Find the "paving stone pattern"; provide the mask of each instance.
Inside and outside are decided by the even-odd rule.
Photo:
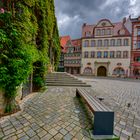
[[[90,78],[80,78],[80,79],[89,84],[92,85],[92,89],[88,88],[87,89],[91,94],[96,96],[99,97],[103,97],[104,99],[104,101],[103,102],[113,110],[115,111],[115,126],[114,133],[118,136],[120,136],[120,139],[123,140],[140,140],[140,82],[131,82],[129,79],[129,82],[125,81],[114,80]]]
[[[47,92],[41,93],[39,93],[35,96],[25,102],[24,106],[24,110],[19,114],[15,116],[12,116],[4,121],[0,121],[0,140],[18,140],[16,139],[23,140],[72,140],[90,140],[89,129],[91,129],[92,125],[91,124],[91,118],[87,113],[83,106],[81,105],[79,101],[75,96],[75,89],[70,87],[50,87]]]

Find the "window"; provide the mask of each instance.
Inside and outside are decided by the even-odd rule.
[[[140,28],[138,28],[138,36],[140,36]]]
[[[92,51],[91,54],[91,58],[94,58],[95,56],[95,52]]]
[[[114,51],[111,51],[110,54],[110,58],[114,58]]]
[[[86,40],[84,42],[84,47],[89,47],[89,42],[90,41]]]
[[[119,58],[121,58],[121,51],[117,51],[116,57]]]
[[[90,35],[92,34],[88,31],[89,32],[85,32],[85,36],[88,37],[92,36]]]
[[[102,40],[98,40],[98,47],[101,47],[102,45]]]
[[[124,39],[124,46],[128,46],[128,39]]]
[[[140,49],[140,41],[138,41],[137,44],[137,48]]]
[[[105,29],[102,29],[104,30],[100,30],[102,31],[101,34],[103,37],[105,34]]]
[[[107,29],[106,31],[106,35],[111,35],[111,29]]]
[[[97,34],[99,37],[100,33],[100,29],[97,29]]]
[[[110,46],[115,46],[115,39],[111,39]]]
[[[123,54],[123,58],[128,58],[128,51],[124,51]]]
[[[92,68],[88,67],[84,69],[84,74],[92,74]]]
[[[111,29],[108,29],[108,32],[110,36],[111,34]]]
[[[86,52],[88,51],[84,52],[84,57],[87,58],[88,58],[88,52]]]
[[[125,74],[125,72],[123,68],[117,67],[119,68],[114,69],[113,74],[120,76]]]
[[[106,50],[104,53],[104,58],[108,58],[108,52]]]
[[[140,62],[140,56],[139,56],[135,58],[136,63],[137,62]]]
[[[120,46],[121,46],[121,39],[117,39],[117,45]]]
[[[97,52],[97,58],[101,58],[102,57],[102,53],[101,52]]]
[[[105,47],[109,46],[109,42],[106,38],[106,40],[104,40],[104,46],[107,46]]]
[[[91,40],[91,47],[95,47],[96,45],[95,44],[95,40]]]

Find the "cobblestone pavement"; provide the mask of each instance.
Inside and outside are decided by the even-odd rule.
[[[90,117],[91,118],[87,113],[85,109],[79,101],[75,96],[75,89],[69,87],[65,88],[61,87],[50,87],[52,88],[48,88],[48,91],[43,93],[39,93],[32,98],[29,99],[24,105],[24,110],[22,111],[18,114],[10,117],[0,122],[0,139],[5,140],[5,139],[10,140],[17,140],[15,139],[24,140],[39,140],[37,139],[46,140],[88,140],[90,139],[89,130],[92,126]]]
[[[115,111],[115,128],[114,133],[122,138],[120,139],[123,140],[129,140],[127,139],[134,140],[140,140],[140,82],[131,82],[129,79],[129,82],[125,81],[113,80],[104,79],[88,78],[78,78],[86,82],[91,85],[92,85],[92,89],[86,89],[90,91],[90,92],[98,97],[103,97],[104,99],[104,101],[103,102],[108,106]]]

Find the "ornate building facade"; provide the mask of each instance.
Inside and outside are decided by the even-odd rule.
[[[122,22],[114,23],[107,19],[101,19],[97,24],[93,25],[91,25],[83,24],[82,29],[82,51],[81,70],[81,74],[85,75],[106,76],[129,76],[130,72],[130,67],[131,47],[131,35],[127,28],[125,27],[126,19],[122,19],[124,20]]]
[[[73,74],[80,74],[81,62],[81,39],[74,39],[76,40],[71,40],[67,42],[67,44],[66,51],[64,55],[64,62],[65,72],[67,72]]]
[[[68,43],[71,39],[70,40],[70,36],[64,36],[60,37],[61,53],[61,54],[59,62],[58,71],[60,72],[64,72],[64,55],[66,52],[66,48],[68,44]]]
[[[136,78],[140,78],[140,17],[132,19],[131,18],[132,26],[132,44],[131,59],[131,77]]]

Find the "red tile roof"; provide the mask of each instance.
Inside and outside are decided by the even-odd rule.
[[[71,40],[70,36],[61,36],[60,38],[61,52],[65,53],[67,50],[67,45],[66,47],[67,42]]]
[[[114,25],[113,28],[113,36],[121,36],[117,33],[119,33],[119,30],[124,29],[125,31],[125,35],[130,35],[129,31],[127,29],[124,25],[123,20],[122,22],[112,23],[110,24]],[[85,37],[85,33],[88,32],[92,33],[91,34],[91,38],[93,35],[94,29],[95,29],[97,25],[91,25],[83,24],[82,31],[82,37]],[[100,20],[97,24],[102,21],[105,20],[110,22],[110,21],[106,19],[101,19],[103,20]]]
[[[70,36],[64,36],[60,37],[60,43],[63,48],[64,48],[69,40],[71,40]]]
[[[73,46],[78,47],[76,46],[81,46],[81,39],[76,39],[72,40],[72,42]]]

